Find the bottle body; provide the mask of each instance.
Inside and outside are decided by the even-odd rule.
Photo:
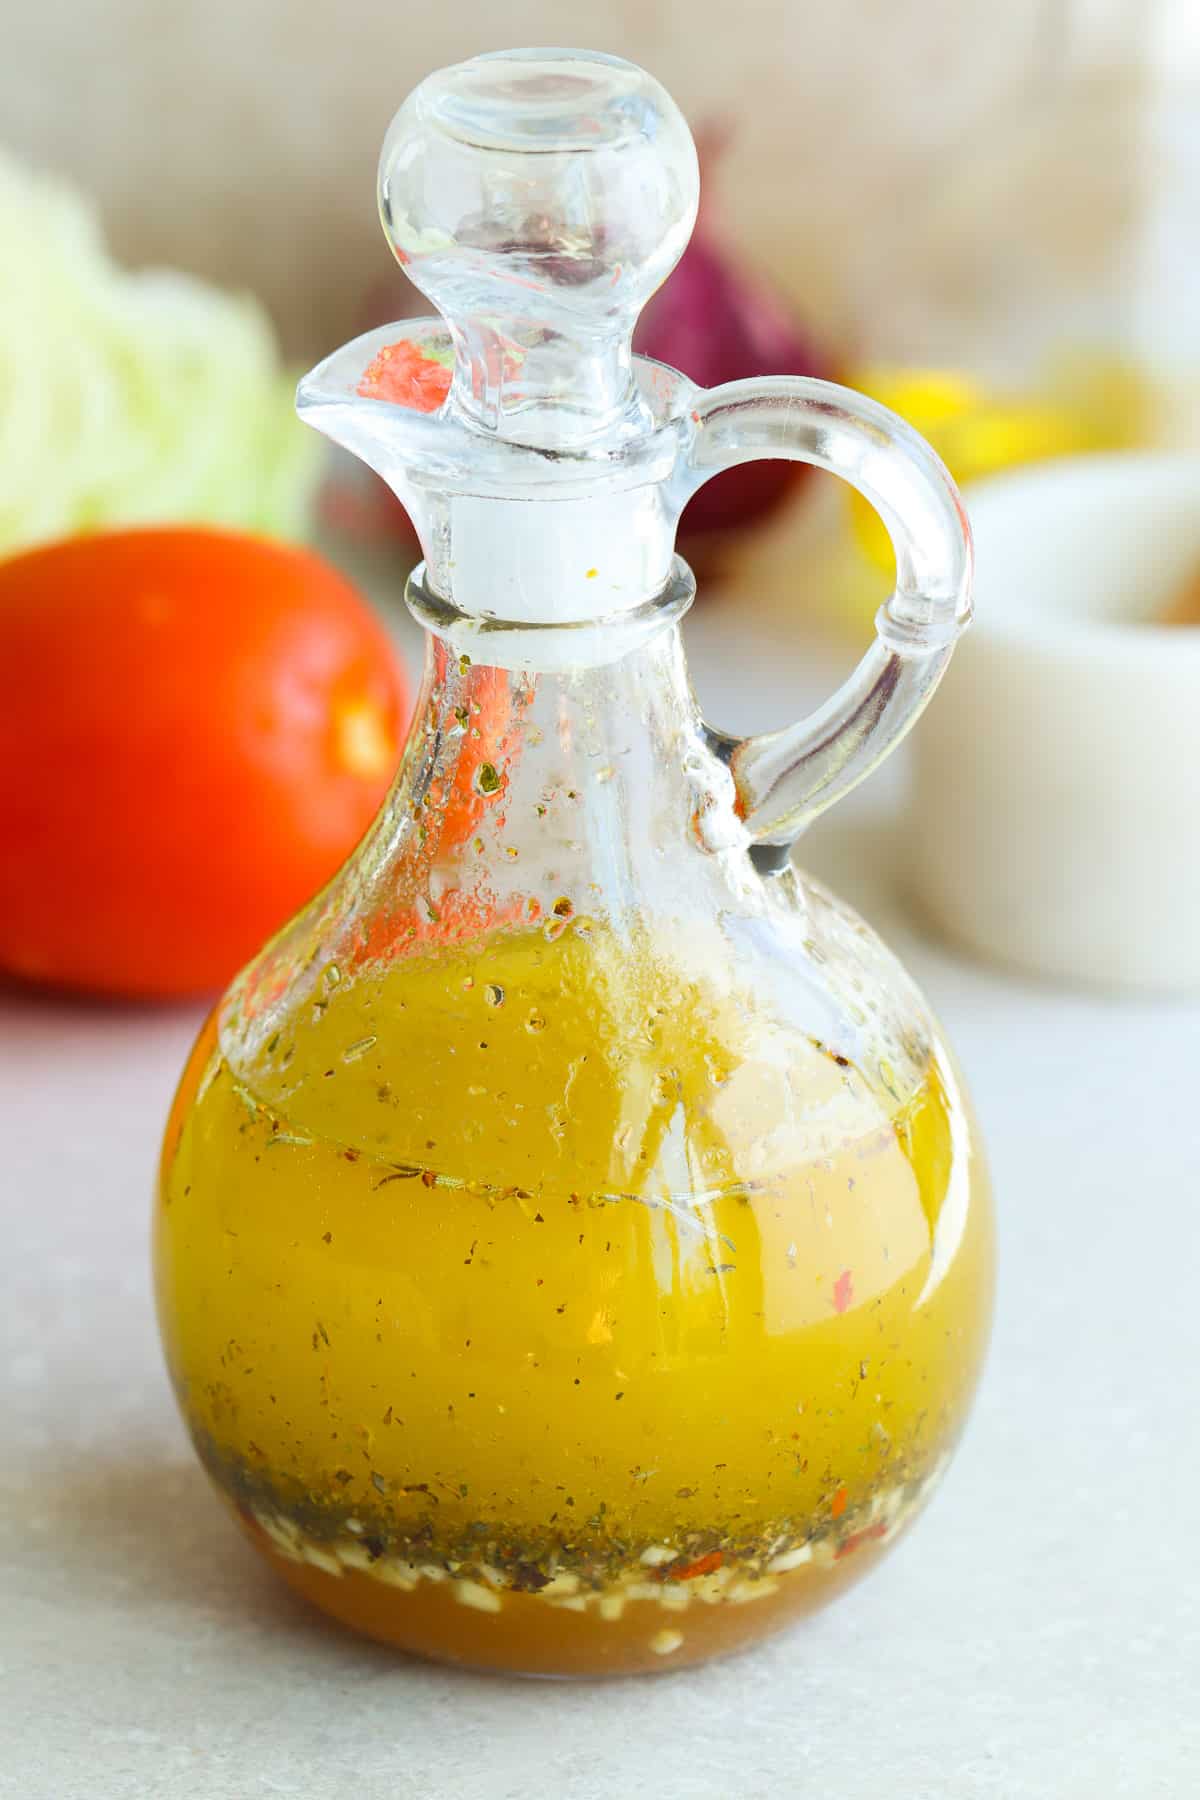
[[[750,1641],[820,1603],[871,1563],[919,1509],[961,1431],[987,1338],[992,1259],[989,1199],[967,1104],[936,1028],[896,962],[852,914],[794,872],[761,879],[738,832],[730,781],[694,713],[673,625],[602,669],[533,676],[472,666],[435,640],[416,732],[387,810],[355,862],[233,987],[196,1047],[168,1128],[155,1236],[160,1313],[172,1377],[203,1462],[259,1546],[295,1586],[340,1618],[403,1648],[478,1666],[579,1674],[677,1666]]]

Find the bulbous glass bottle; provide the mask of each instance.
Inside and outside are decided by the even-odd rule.
[[[708,393],[628,352],[635,313],[687,242],[698,196],[694,150],[680,115],[656,82],[623,61],[581,53],[535,52],[478,59],[427,80],[396,117],[380,167],[383,216],[397,252],[444,316],[352,343],[301,383],[301,413],[379,467],[412,512],[426,553],[406,597],[429,634],[424,682],[396,783],[375,826],[341,874],[238,977],[205,1027],[181,1082],[164,1144],[154,1255],[169,1370],[202,1463],[257,1545],[290,1583],[337,1618],[407,1650],[482,1667],[574,1675],[674,1667],[753,1640],[822,1602],[873,1563],[923,1503],[960,1433],[986,1344],[992,1276],[990,1203],[969,1109],[950,1056],[918,992],[868,927],[791,865],[791,841],[895,742],[930,694],[968,612],[969,546],[956,494],[937,458],[897,420],[858,395],[811,380],[747,382]],[[845,475],[878,506],[896,542],[898,578],[867,659],[819,716],[772,736],[734,741],[702,722],[688,684],[677,625],[694,589],[672,539],[687,496],[717,469],[762,454],[800,457]],[[436,413],[380,397],[388,365],[454,370]]]

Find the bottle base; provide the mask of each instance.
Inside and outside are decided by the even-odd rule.
[[[652,1598],[604,1599],[593,1607],[584,1596],[566,1596],[551,1604],[538,1595],[495,1592],[472,1580],[422,1580],[407,1592],[346,1567],[337,1572],[280,1553],[251,1521],[242,1520],[257,1549],[296,1593],[341,1624],[382,1644],[422,1659],[484,1673],[500,1673],[538,1679],[591,1679],[666,1672],[735,1654],[788,1628],[856,1582],[875,1563],[883,1546],[867,1545],[849,1561],[825,1570],[797,1569],[775,1583],[760,1582],[754,1595],[706,1603],[678,1590],[664,1589]]]

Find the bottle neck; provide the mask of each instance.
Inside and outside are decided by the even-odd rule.
[[[423,496],[413,509],[427,559],[424,585],[462,614],[519,626],[586,624],[649,605],[672,581],[676,516],[670,493],[661,482],[649,482],[602,491],[520,501],[507,496],[451,491]]]
[[[596,568],[585,572],[583,590],[573,606],[548,604],[547,596],[555,593],[553,543],[543,543],[544,557],[531,563],[529,596],[541,602],[526,614],[509,593],[497,600],[484,558],[465,569],[457,558],[453,585],[441,586],[424,563],[417,566],[406,583],[405,600],[412,615],[429,634],[447,643],[458,659],[517,674],[582,673],[621,662],[659,637],[689,609],[695,596],[695,580],[686,564],[670,553],[657,581],[647,573],[620,589],[615,606]]]
[[[732,778],[706,735],[689,683],[679,626],[680,597],[671,593],[655,602],[656,613],[604,661],[572,661],[558,667],[504,665],[464,650],[454,629],[431,628],[413,730],[381,828],[376,850],[390,862],[389,888],[404,887],[417,933],[437,941],[487,925],[535,924],[553,936],[560,924],[585,915],[611,923],[637,915],[678,913],[682,883],[696,879],[694,858],[706,865],[705,881],[729,882],[718,851],[742,849],[745,833],[736,815]],[[559,629],[519,634],[534,639],[575,635]]]

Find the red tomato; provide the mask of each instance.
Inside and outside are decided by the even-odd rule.
[[[406,682],[385,632],[352,587],[315,554],[263,540],[214,530],[163,527],[70,539],[0,564],[0,966],[20,977],[104,993],[166,997],[216,989],[335,872],[371,821],[390,783],[408,710]]]

